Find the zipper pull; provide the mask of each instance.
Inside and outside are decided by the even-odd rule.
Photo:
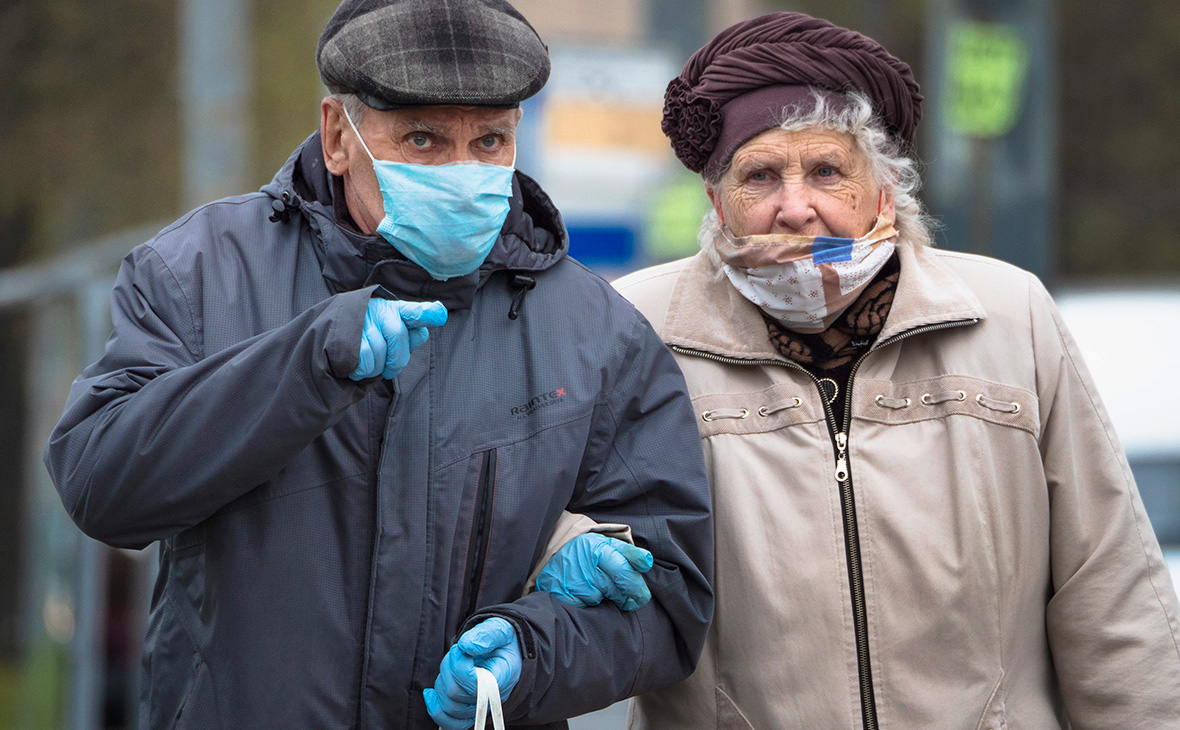
[[[848,474],[846,454],[847,454],[847,435],[842,432],[836,435],[836,443],[838,450],[836,465],[835,477],[837,481],[842,483],[848,480],[849,474]]]

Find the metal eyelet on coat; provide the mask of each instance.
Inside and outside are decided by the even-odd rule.
[[[1013,414],[1018,414],[1021,409],[1019,402],[1012,402],[996,400],[987,397],[982,394],[978,394],[976,400],[977,404],[990,410]]]
[[[704,411],[702,414],[702,419],[707,422],[722,419],[744,419],[748,417],[751,412],[747,409],[717,409]]]
[[[882,394],[878,394],[875,399],[875,403],[880,407],[897,410],[909,407],[912,402],[910,398],[899,399],[889,398]]]
[[[773,414],[783,410],[800,407],[803,403],[802,398],[795,396],[790,402],[779,405],[773,408],[763,405],[757,411],[758,415],[764,417],[768,417]]]
[[[920,401],[923,405],[930,406],[949,401],[964,401],[967,396],[966,392],[961,390],[940,393],[936,396],[930,393],[926,393],[921,396]]]

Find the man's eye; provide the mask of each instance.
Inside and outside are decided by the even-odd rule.
[[[429,147],[430,143],[430,139],[428,135],[424,134],[414,134],[409,139],[410,144],[417,148],[422,149]]]
[[[500,143],[500,139],[494,135],[489,135],[481,138],[480,143],[483,148],[487,150],[495,149]]]

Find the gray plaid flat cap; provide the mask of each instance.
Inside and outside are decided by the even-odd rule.
[[[540,91],[549,77],[550,65],[547,48],[527,20],[504,0],[343,0],[320,35],[317,51],[317,64],[324,84],[334,93],[354,93],[371,108],[385,110],[408,106],[447,105],[511,107]]]

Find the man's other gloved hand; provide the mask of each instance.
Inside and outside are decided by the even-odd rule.
[[[445,325],[448,312],[440,302],[412,302],[374,298],[369,301],[366,313],[360,346],[360,360],[358,366],[348,377],[356,382],[380,375],[387,379],[393,379],[409,363],[410,353],[427,341],[429,333],[426,327]]]
[[[477,691],[477,680],[474,669],[478,665],[489,670],[496,678],[502,702],[506,701],[521,676],[522,657],[516,633],[511,623],[502,618],[489,618],[465,632],[443,658],[434,687],[425,689],[423,693],[428,712],[443,730],[465,730],[472,727],[475,715]]]
[[[653,557],[649,551],[621,540],[594,533],[586,533],[578,536],[568,542],[548,561],[536,579],[536,591],[550,591],[558,601],[571,606],[582,607],[597,605],[608,598],[624,611],[634,610],[646,604],[652,596],[641,574],[653,567]]]

